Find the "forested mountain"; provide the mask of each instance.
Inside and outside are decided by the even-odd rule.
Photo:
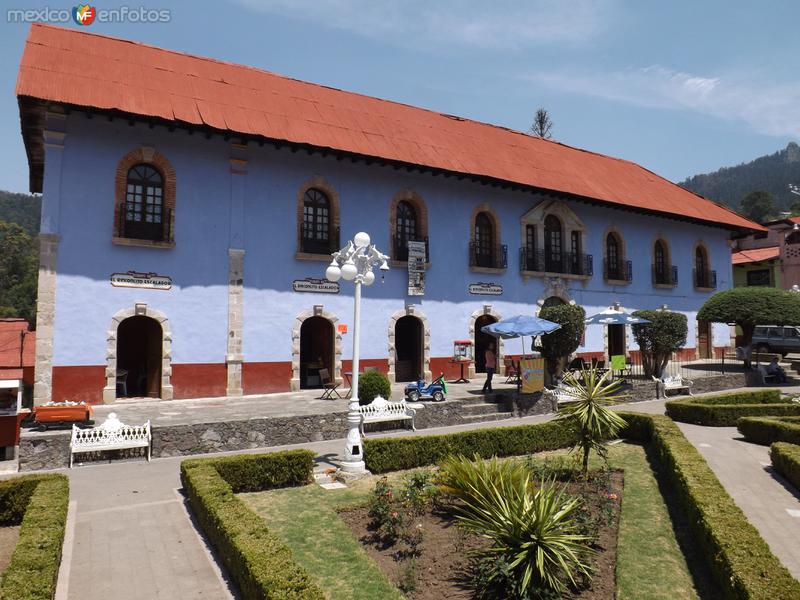
[[[731,167],[725,167],[711,173],[695,175],[678,184],[683,187],[737,210],[739,209],[741,200],[749,193],[755,191],[766,191],[772,195],[777,209],[788,211],[800,198],[789,191],[789,184],[800,185],[800,147],[791,141],[786,148],[773,154],[760,157],[750,162]]]
[[[35,326],[35,317],[38,270],[38,237],[41,206],[40,198],[34,196],[0,191],[0,317],[24,317],[30,322],[31,326]]]

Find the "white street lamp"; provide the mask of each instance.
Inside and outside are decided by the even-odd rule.
[[[354,306],[352,375],[352,390],[347,417],[348,429],[344,459],[341,466],[343,476],[359,476],[367,473],[363,456],[363,449],[359,430],[360,420],[358,392],[359,366],[359,348],[361,285],[371,285],[376,278],[372,270],[376,265],[383,271],[390,270],[387,263],[388,257],[380,252],[371,244],[370,236],[364,232],[358,232],[353,241],[349,241],[341,250],[332,254],[333,259],[326,271],[326,277],[329,281],[336,282],[341,278],[347,281],[353,281],[355,285]]]

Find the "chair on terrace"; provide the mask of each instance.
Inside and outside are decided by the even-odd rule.
[[[323,394],[319,399],[329,399],[334,400],[333,395],[334,393],[338,399],[343,397],[336,391],[340,384],[332,380],[328,370],[323,368],[319,370],[320,379],[324,390]]]

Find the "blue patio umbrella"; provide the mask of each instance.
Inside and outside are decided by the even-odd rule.
[[[626,313],[616,306],[613,306],[603,311],[585,319],[585,324],[590,325],[596,324],[605,325],[625,325],[650,323],[650,321],[643,318],[634,316]]]
[[[527,315],[519,315],[482,327],[482,331],[502,339],[507,339],[528,336],[537,337],[554,331],[560,328],[562,325],[540,318]],[[524,340],[522,340],[523,352],[524,356]]]

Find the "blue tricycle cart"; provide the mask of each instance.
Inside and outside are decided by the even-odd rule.
[[[445,400],[447,391],[446,383],[442,373],[439,377],[429,384],[426,384],[424,380],[419,380],[418,382],[408,384],[405,389],[405,394],[409,402],[415,402],[424,399],[431,399],[436,402],[441,402]]]

